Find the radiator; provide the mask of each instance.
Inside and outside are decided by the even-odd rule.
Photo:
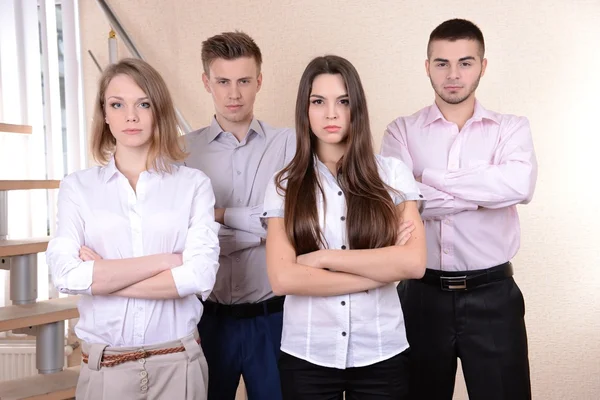
[[[18,342],[15,340],[0,340],[0,382],[10,380],[22,378],[38,374],[36,367],[36,354],[35,341],[28,341]]]

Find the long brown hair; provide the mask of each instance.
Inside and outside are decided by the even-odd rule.
[[[314,79],[321,74],[338,74],[343,78],[349,99],[350,107],[350,125],[347,139],[347,150],[338,163],[337,172],[338,183],[346,196],[347,206],[346,224],[350,249],[368,249],[384,247],[395,244],[398,233],[398,218],[394,203],[389,192],[391,188],[383,182],[379,175],[373,147],[365,93],[358,73],[352,64],[345,59],[337,56],[328,55],[313,59],[306,68],[300,81],[296,102],[295,121],[297,144],[296,154],[288,166],[276,176],[276,185],[280,193],[285,193],[284,220],[287,235],[298,255],[318,250],[320,245],[327,248],[318,220],[317,201],[317,191],[324,199],[323,190],[318,180],[314,162],[317,139],[311,129],[308,116],[309,100]]]
[[[186,154],[183,150],[177,127],[177,120],[173,102],[165,82],[159,73],[149,64],[143,60],[131,58],[125,58],[116,63],[109,66],[104,70],[98,84],[98,90],[94,108],[94,114],[91,135],[91,149],[94,159],[102,164],[106,164],[116,149],[116,141],[110,130],[109,126],[105,121],[105,96],[107,87],[113,78],[118,75],[125,75],[130,77],[142,90],[148,98],[151,106],[154,130],[151,141],[148,157],[148,168],[153,167],[156,171],[171,172],[170,163],[185,160]]]

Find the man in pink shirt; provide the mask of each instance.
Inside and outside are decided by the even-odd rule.
[[[435,93],[435,103],[408,117],[401,117],[390,123],[384,135],[381,154],[399,158],[412,169],[426,201],[423,217],[426,229],[428,250],[427,272],[422,280],[401,281],[398,289],[403,309],[413,365],[412,399],[451,400],[453,395],[458,356],[460,356],[470,400],[523,400],[531,398],[529,367],[523,296],[513,278],[512,259],[519,248],[520,230],[516,205],[529,203],[533,195],[537,174],[537,166],[529,124],[527,118],[487,111],[475,98],[475,91],[487,65],[483,35],[478,27],[466,20],[454,19],[440,24],[430,35],[425,66]]]

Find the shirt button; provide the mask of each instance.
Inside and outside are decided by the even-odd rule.
[[[346,217],[345,219],[345,216],[343,216],[339,219],[341,219],[341,221],[345,221]]]
[[[446,225],[450,225],[451,223],[451,221],[447,219],[445,219],[444,222]]]
[[[263,216],[266,216],[267,214],[267,212],[265,212],[264,211]]]
[[[345,306],[346,302],[345,301],[341,301],[341,305],[344,306]]]
[[[342,332],[342,336],[346,337],[345,336],[347,335],[346,332]]]
[[[238,203],[242,203],[242,200],[240,199],[237,200]]]
[[[423,194],[422,196],[420,193],[419,198],[423,198]]]
[[[241,175],[241,171],[238,170],[237,173],[237,175]]]
[[[143,387],[142,385],[140,389],[143,391],[146,391],[148,389],[146,385],[143,385]]]
[[[448,255],[449,251],[448,249],[444,249],[443,251],[446,255],[447,253]]]
[[[342,196],[343,192],[342,191],[338,191],[338,195],[341,196]]]
[[[141,380],[141,384],[146,385],[148,383],[148,379],[146,378],[145,378]]]
[[[239,257],[235,259],[236,262],[240,262],[240,258]]]
[[[147,376],[147,372],[146,371],[142,371],[141,373],[140,371],[140,377],[145,378]]]
[[[341,247],[342,250],[345,250],[346,248],[345,244],[344,246],[343,244]]]

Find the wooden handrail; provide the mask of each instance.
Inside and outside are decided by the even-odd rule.
[[[53,374],[42,374],[10,381],[0,382],[0,399],[5,400],[60,400],[71,399],[75,397],[76,386],[80,370],[80,366],[74,366]]]
[[[15,240],[0,240],[0,257],[7,257],[40,253],[46,251],[50,237],[46,237],[44,238],[39,238]]]
[[[32,126],[26,125],[20,125],[4,123],[0,123],[0,132],[10,133],[27,134],[31,134],[32,132]]]
[[[0,332],[33,326],[36,326],[80,317],[76,306],[80,296],[68,296],[70,297],[54,299],[23,305],[13,305],[0,307]]]
[[[60,180],[0,180],[0,191],[15,190],[21,190],[44,189],[55,189],[59,188],[60,184]]]

